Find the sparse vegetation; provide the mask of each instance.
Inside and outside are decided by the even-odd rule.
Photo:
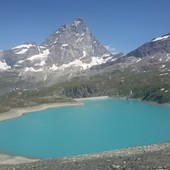
[[[170,102],[170,78],[169,74],[165,76],[161,76],[158,70],[153,67],[151,71],[145,72],[141,72],[131,71],[131,69],[127,69],[123,71],[117,71],[110,73],[106,73],[101,75],[99,74],[89,78],[85,77],[76,77],[69,81],[48,87],[33,91],[15,90],[12,92],[5,96],[1,97],[0,102],[0,112],[4,112],[9,110],[12,108],[25,107],[29,106],[33,106],[45,103],[64,102],[73,102],[72,98],[87,97],[107,95],[110,96],[124,97],[138,99],[160,103],[166,103]]]

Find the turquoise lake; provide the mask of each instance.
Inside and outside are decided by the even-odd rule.
[[[29,113],[17,118],[0,122],[0,152],[10,154],[38,158],[48,158],[69,156],[113,150],[133,146],[158,143],[168,141],[170,140],[170,107],[168,106],[153,105],[137,101],[119,100],[108,99],[104,100],[85,101],[83,106],[70,106],[57,108],[53,108],[42,111]]]

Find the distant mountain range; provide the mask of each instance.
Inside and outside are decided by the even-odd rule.
[[[77,88],[75,83],[81,84],[83,81],[86,86],[88,81],[95,80],[95,88],[86,88],[83,93],[83,97],[97,92],[97,88],[101,89],[101,83],[105,84],[104,78],[100,79],[96,82],[99,77],[107,77],[109,82],[114,78],[122,85],[126,80],[130,81],[125,73],[128,73],[132,80],[138,74],[144,76],[146,80],[138,80],[142,83],[135,84],[137,89],[141,84],[146,87],[147,81],[151,84],[155,81],[150,82],[152,77],[161,82],[158,83],[160,87],[156,87],[164,94],[170,96],[169,93],[170,55],[170,33],[153,39],[131,52],[125,55],[122,53],[116,54],[112,54],[94,37],[85,24],[82,18],[78,18],[72,22],[74,23],[64,25],[53,33],[39,45],[34,42],[27,42],[8,50],[0,51],[0,94],[1,96],[12,91],[21,90],[39,90],[43,87],[51,87],[52,85],[59,84],[66,82],[72,82],[72,84],[75,88],[72,92],[68,89],[60,90],[60,95],[65,95],[71,97],[82,97],[82,95],[79,95],[74,96],[74,92]],[[135,97],[133,90],[135,87],[132,88],[127,85],[129,89],[127,89],[123,92],[118,90],[118,83],[114,87],[110,87],[116,82],[114,82],[108,87],[104,86],[107,90],[102,94],[113,95],[124,95],[132,97]],[[81,87],[77,90],[81,93]],[[148,75],[152,75],[147,79]],[[110,92],[107,91],[111,88]]]

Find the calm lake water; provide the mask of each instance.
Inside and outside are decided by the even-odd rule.
[[[47,158],[69,156],[105,151],[117,149],[133,146],[157,143],[164,142],[170,140],[170,106],[164,106],[148,104],[137,101],[116,100],[108,99],[106,100],[85,101],[83,106],[74,106],[55,108],[27,114],[21,117],[5,121],[0,123],[0,152],[6,153],[14,155],[18,155],[41,158]]]

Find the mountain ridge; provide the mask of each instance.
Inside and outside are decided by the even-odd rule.
[[[0,51],[0,67],[5,69],[0,72],[1,83],[0,81],[0,96],[11,92],[15,94],[14,96],[21,92],[26,96],[29,96],[29,90],[34,91],[38,91],[47,96],[51,96],[84,97],[101,95],[116,96],[125,96],[128,98],[139,98],[145,100],[151,100],[161,103],[170,102],[170,84],[169,80],[170,70],[170,33],[166,34],[160,37],[155,38],[139,47],[131,52],[125,55],[121,53],[114,55],[108,52],[106,48],[94,37],[85,24],[82,18],[78,18],[70,24],[64,25],[53,33],[39,45],[34,42],[28,42],[5,51]]]
[[[159,37],[155,38],[148,42],[143,44],[143,45],[127,54],[126,56],[135,56],[139,58],[142,58],[148,55],[151,56],[159,52],[160,53],[170,53],[170,33],[163,35]]]
[[[35,84],[36,83],[42,84],[44,86],[48,86],[71,78],[77,76],[77,74],[86,74],[86,70],[90,69],[92,66],[104,63],[110,60],[114,57],[92,34],[84,22],[83,18],[77,18],[70,24],[66,24],[54,32],[46,39],[39,45],[32,41],[17,46],[7,50],[1,51],[0,56],[0,72],[3,74],[2,72],[14,72],[19,75],[15,79],[27,81],[31,87],[31,83]]]
[[[85,24],[82,18],[77,18],[72,24],[68,24],[63,26],[53,33],[39,45],[32,41],[33,42],[27,42],[18,46],[12,48],[8,50],[5,50],[1,52],[1,63],[3,59],[9,67],[10,66],[11,70],[15,64],[21,65],[21,63],[25,61],[19,61],[19,63],[15,62],[13,58],[17,58],[19,55],[26,60],[32,59],[33,61],[33,58],[30,59],[29,57],[40,54],[43,54],[45,50],[46,55],[43,59],[47,59],[46,63],[51,64],[56,64],[56,66],[60,66],[63,64],[67,64],[75,59],[80,59],[84,61],[85,63],[89,63],[89,61],[93,61],[91,59],[92,56],[100,58],[103,54],[106,57],[111,55],[101,43],[92,35],[88,28]],[[35,56],[35,61],[38,58],[38,56]],[[40,65],[45,65],[45,63],[41,63]],[[68,51],[69,49],[73,51],[72,52]],[[3,71],[2,68],[1,71]],[[37,66],[39,65],[34,65]]]

